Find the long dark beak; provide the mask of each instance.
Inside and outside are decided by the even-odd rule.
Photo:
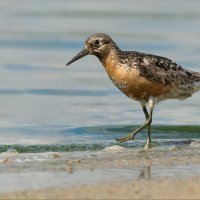
[[[89,51],[87,49],[83,49],[82,51],[78,53],[75,57],[70,60],[66,65],[67,66],[79,59],[89,54]]]

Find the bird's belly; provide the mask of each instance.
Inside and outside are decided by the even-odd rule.
[[[150,97],[154,97],[158,99],[164,99],[165,95],[167,96],[169,93],[171,88],[168,86],[152,81],[138,75],[140,74],[137,73],[132,71],[132,72],[115,73],[114,75],[110,76],[111,79],[115,86],[123,92],[124,94],[132,99],[139,100],[137,101],[145,100],[145,101],[149,100]]]
[[[160,84],[152,81],[146,80],[143,79],[145,78],[141,78],[141,80],[138,80],[138,82],[134,84],[131,84],[128,86],[126,91],[123,91],[124,94],[133,99],[141,101],[142,100],[148,101],[150,99],[148,98],[154,97],[159,100],[160,99],[165,99],[165,96],[168,96],[169,92],[169,88],[163,84]]]

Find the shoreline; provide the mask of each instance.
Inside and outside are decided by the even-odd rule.
[[[199,188],[200,182],[200,156],[199,152],[200,146],[200,142],[193,142],[186,145],[180,145],[168,148],[153,148],[148,150],[140,149],[127,149],[116,145],[107,148],[101,151],[91,152],[79,152],[69,153],[53,152],[37,154],[38,158],[49,158],[45,161],[34,161],[36,154],[16,154],[10,157],[10,162],[1,163],[0,183],[1,187],[0,195],[0,199],[83,199],[147,199],[169,199],[180,198],[178,199],[200,198],[200,192]],[[16,161],[26,159],[30,159],[34,158],[32,161],[19,163]],[[6,153],[4,159],[7,159]]]

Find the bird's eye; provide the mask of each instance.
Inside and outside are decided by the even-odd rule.
[[[100,45],[100,41],[99,40],[95,40],[94,43],[95,46],[99,46]]]

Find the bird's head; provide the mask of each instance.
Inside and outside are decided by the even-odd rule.
[[[66,64],[67,66],[79,59],[87,55],[94,55],[98,57],[100,59],[104,57],[109,54],[112,49],[117,48],[117,46],[113,40],[107,35],[103,33],[98,33],[91,35],[85,42],[85,48],[80,52]]]

